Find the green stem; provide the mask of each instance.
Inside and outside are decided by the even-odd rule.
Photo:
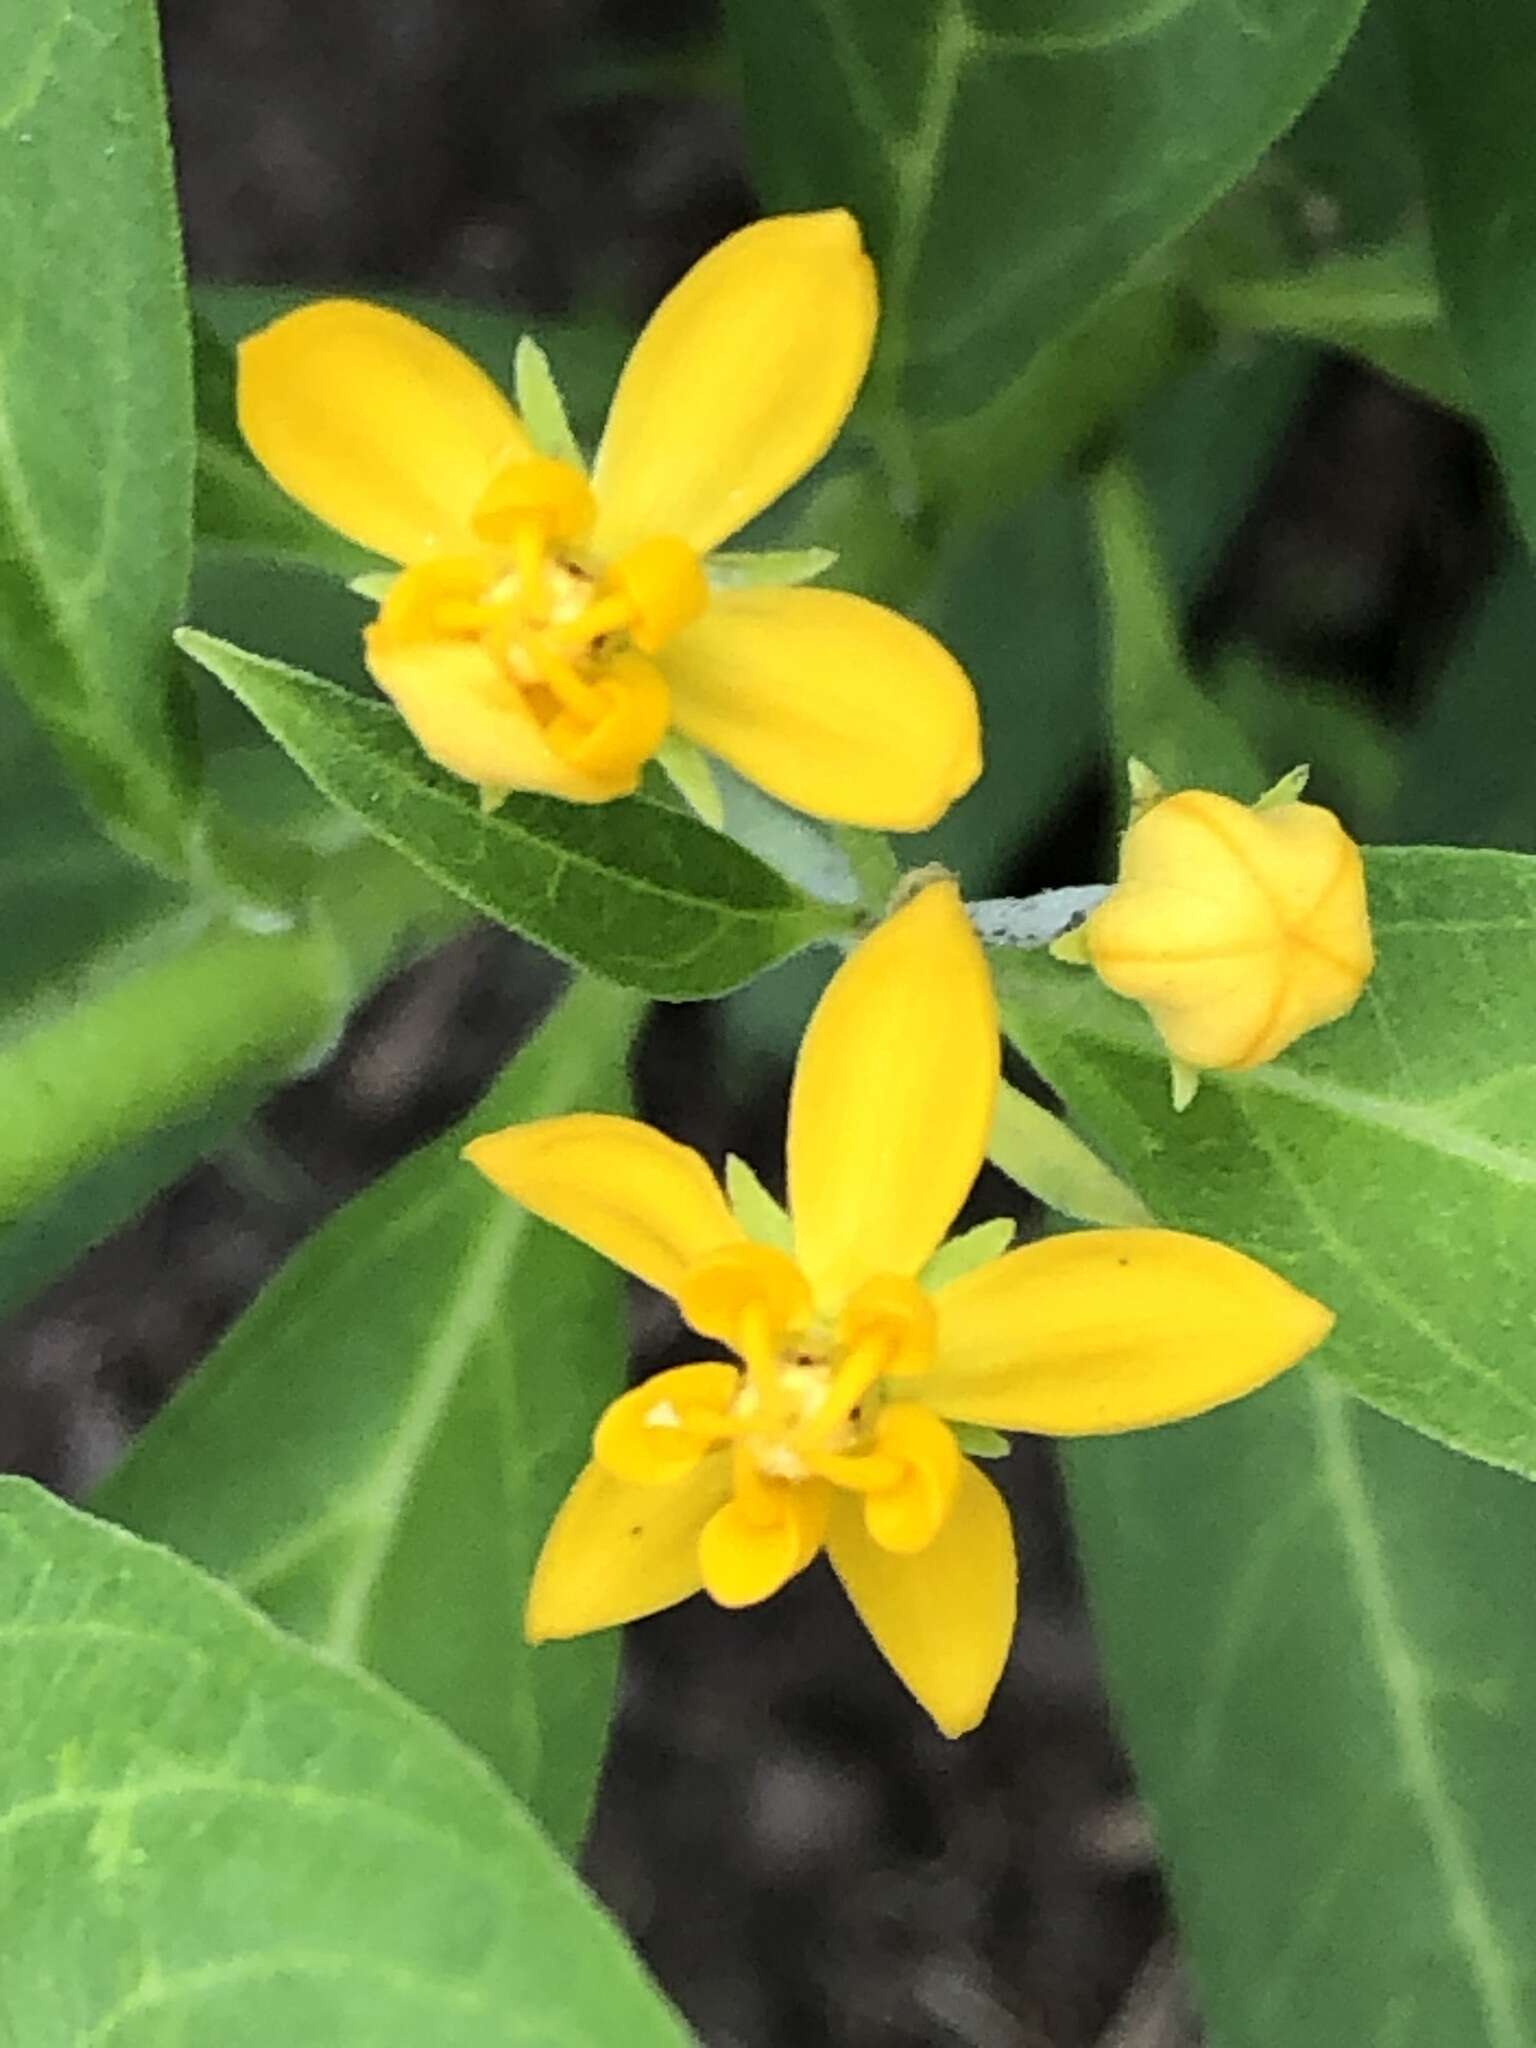
[[[304,922],[264,934],[223,922],[202,931],[173,953],[148,961],[103,992],[41,1022],[0,1049],[0,1222],[12,1221],[104,1155],[192,1117],[232,1087],[273,1084],[321,1057],[334,1041],[350,1008],[398,957],[446,935],[468,921],[466,913],[393,853],[369,843],[335,858],[322,870]]]

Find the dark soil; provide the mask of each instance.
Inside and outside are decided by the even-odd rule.
[[[1189,2048],[1196,2040],[1154,1852],[1104,1700],[1051,1453],[1025,1443],[1002,1470],[1016,1513],[1023,1569],[1021,1620],[1009,1672],[985,1727],[958,1745],[937,1738],[890,1678],[820,1569],[758,1613],[731,1617],[698,1602],[631,1632],[621,1714],[589,1852],[589,1876],[642,1946],[663,1984],[714,2048]],[[752,210],[738,123],[713,59],[710,0],[248,0],[236,8],[163,0],[192,273],[210,280],[405,285],[548,313],[596,300],[637,317],[693,256]],[[488,932],[458,940],[375,998],[324,1071],[280,1096],[242,1145],[188,1177],[5,1331],[4,1462],[76,1493],[99,1474],[302,1234],[403,1152],[465,1109],[549,996],[551,969],[516,940]],[[1483,533],[1465,501],[1469,457],[1456,429],[1399,392],[1342,365],[1324,376],[1303,429],[1201,608],[1202,631],[1240,616],[1284,639],[1297,566],[1327,562],[1336,610],[1329,641],[1388,692],[1406,688],[1436,622],[1475,569]],[[648,1107],[680,1135],[765,1156],[782,1112],[781,1081],[753,1103],[728,1102],[711,1085],[714,1017],[681,1010],[654,1027],[642,1063]],[[653,1358],[671,1336],[650,1311],[639,1322],[639,1350]]]

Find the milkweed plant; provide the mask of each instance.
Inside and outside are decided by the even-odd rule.
[[[617,1631],[690,1599],[743,1611],[830,1571],[924,1755],[982,1724],[1010,1669],[1022,1555],[1008,1505],[1011,1434],[1057,1440],[1111,1695],[1156,1832],[1211,2036],[1231,2048],[1522,2048],[1536,2040],[1536,1490],[1536,731],[1525,708],[1536,616],[1536,274],[1508,226],[1536,203],[1526,123],[1536,30],[1505,1],[1464,22],[1425,0],[1194,0],[1182,7],[733,0],[726,28],[750,130],[760,215],[699,254],[632,333],[594,309],[551,322],[376,293],[186,287],[150,0],[79,0],[0,21],[0,825],[2,1286],[19,1305],[326,1051],[389,973],[480,919],[562,962],[561,993],[475,1109],[314,1232],[80,1508],[0,1479],[0,2039],[22,2043],[681,2043],[686,2029],[574,1872],[613,1710]],[[1390,717],[1355,691],[1189,635],[1189,606],[1254,500],[1317,364],[1344,353],[1487,434],[1511,507],[1488,583]],[[719,1076],[744,1073],[744,988],[791,1073],[781,1154],[715,1157],[633,1099],[628,1056],[654,1005],[708,1001]],[[670,1361],[631,1371],[623,1303],[644,1294],[671,1320]],[[1096,790],[1104,834],[1051,835]]]

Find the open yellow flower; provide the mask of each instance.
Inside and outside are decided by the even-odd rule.
[[[495,1185],[673,1298],[691,1327],[732,1351],[662,1372],[612,1403],[596,1427],[593,1458],[562,1506],[536,1568],[525,1619],[532,1640],[568,1637],[658,1611],[703,1590],[728,1607],[769,1597],[823,1550],[883,1654],[945,1734],[959,1735],[981,1719],[1004,1665],[1015,1617],[1016,1567],[1009,1519],[998,1491],[963,1454],[953,1423],[1067,1435],[1122,1431],[1191,1416],[1256,1388],[1322,1341],[1332,1314],[1248,1257],[1206,1239],[1158,1229],[1096,1229],[1025,1245],[932,1288],[922,1278],[984,1159],[1000,1069],[995,1002],[984,957],[952,883],[932,882],[865,939],[836,973],[811,1022],[796,1067],[787,1139],[794,1255],[748,1239],[700,1155],[636,1121],[575,1114],[479,1137],[465,1154]]]
[[[1355,1005],[1374,964],[1361,852],[1331,811],[1281,795],[1249,808],[1213,791],[1188,790],[1151,802],[1124,834],[1118,885],[1084,923],[1079,949],[1110,988],[1143,1004],[1174,1059],[1188,1069],[1244,1070],[1272,1060],[1304,1033],[1342,1017]]]
[[[476,365],[434,332],[395,312],[351,300],[322,300],[280,318],[240,347],[239,424],[255,456],[283,489],[332,527],[404,568],[365,636],[368,667],[432,759],[488,791],[529,790],[595,803],[629,792],[671,727],[796,808],[856,825],[911,831],[931,825],[980,773],[977,703],[965,672],[931,636],[894,613],[847,593],[802,587],[711,590],[705,557],[789,488],[825,453],[848,414],[868,364],[878,308],[874,274],[851,215],[834,211],[766,219],[727,238],[689,271],[652,316],[623,369],[590,480],[575,464],[539,453],[510,403]]]

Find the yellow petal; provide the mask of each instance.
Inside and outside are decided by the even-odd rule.
[[[813,587],[740,590],[716,595],[704,615],[669,642],[659,658],[673,691],[673,720],[679,729],[781,800],[814,815],[878,829],[916,831],[932,825],[975,780],[981,769],[980,727],[974,691],[963,669],[934,637],[898,614],[850,594]]]
[[[585,771],[550,748],[517,688],[483,647],[469,642],[398,642],[370,627],[364,637],[369,672],[402,715],[425,754],[452,773],[478,785],[553,795],[575,802],[603,802],[631,791],[638,773],[631,764],[605,774]]]
[[[527,1602],[524,1631],[532,1642],[576,1636],[657,1612],[689,1597],[701,1588],[698,1554],[700,1532],[730,1492],[730,1457],[720,1451],[671,1486],[634,1485],[611,1477],[594,1464],[584,1470],[557,1514],[537,1562]]]
[[[623,368],[592,477],[600,508],[593,547],[609,559],[656,534],[676,535],[704,554],[788,490],[827,450],[852,406],[869,360],[877,314],[877,285],[854,219],[842,210],[765,219],[730,236],[694,265],[653,314]]]
[[[1001,1066],[996,1005],[985,957],[952,881],[929,884],[859,944],[835,974],[811,1019],[798,1059],[791,1095],[788,1138],[788,1181],[797,1257],[824,1308],[838,1308],[861,1282],[878,1274],[916,1276],[942,1238],[981,1168]]]
[[[757,1604],[770,1597],[812,1561],[819,1551],[826,1527],[830,1488],[815,1481],[785,1482],[759,1481],[755,1508],[737,1498],[721,1504],[705,1525],[699,1538],[698,1561],[704,1587],[715,1603],[732,1609]],[[763,1513],[765,1503],[778,1512]]]
[[[963,1465],[953,1508],[933,1543],[915,1555],[896,1555],[880,1547],[867,1532],[857,1500],[840,1494],[834,1503],[826,1541],[830,1561],[865,1626],[896,1673],[946,1736],[956,1737],[975,1727],[984,1715],[1006,1663],[1016,1614],[1017,1570],[1013,1537],[1007,1510],[995,1487],[968,1461]]]
[[[741,1386],[742,1376],[737,1367],[723,1362],[700,1362],[674,1367],[655,1374],[612,1401],[600,1417],[593,1436],[593,1461],[615,1478],[640,1486],[670,1485],[693,1471],[719,1444],[723,1433],[716,1427],[727,1414]]]
[[[698,1260],[743,1236],[703,1156],[648,1126],[623,1117],[584,1113],[516,1125],[471,1141],[462,1155],[505,1193],[666,1294],[675,1294],[687,1270]]]
[[[1256,1261],[1210,1239],[1159,1229],[1082,1231],[1026,1245],[938,1290],[939,1359],[919,1384],[922,1400],[952,1419],[1061,1436],[1119,1432],[1192,1417],[1259,1388],[1319,1344],[1335,1322],[1332,1312]]]
[[[331,527],[389,559],[409,563],[435,551],[474,549],[469,517],[486,485],[504,463],[536,453],[508,401],[473,361],[427,327],[385,308],[345,299],[319,301],[287,314],[242,342],[238,359],[238,412],[241,431],[256,458],[282,489]]]

